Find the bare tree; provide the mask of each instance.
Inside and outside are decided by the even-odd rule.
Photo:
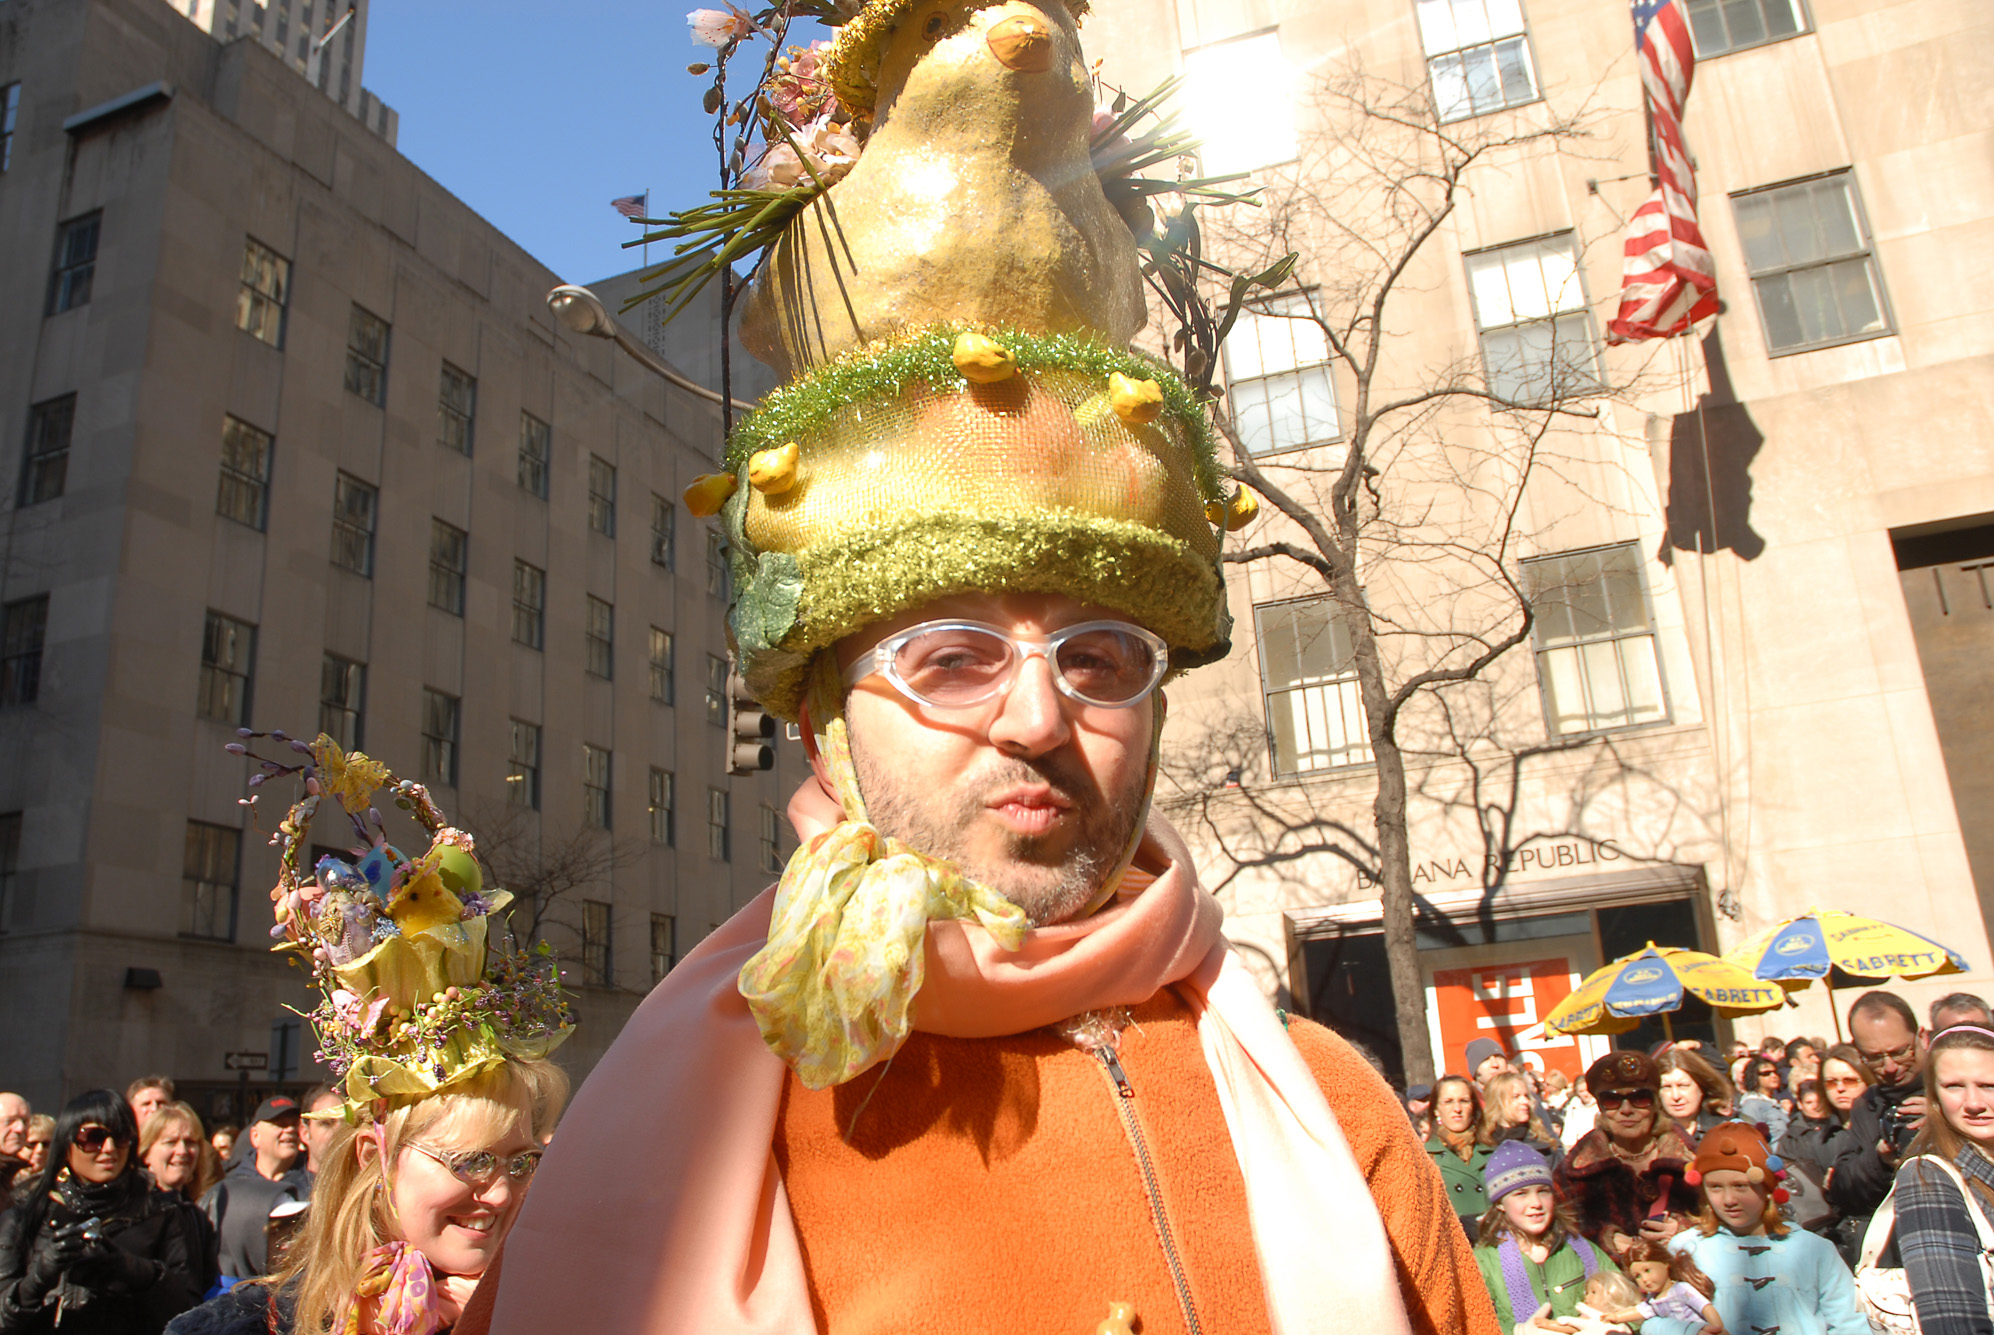
[[[469,826],[477,831],[477,854],[490,873],[493,885],[510,891],[515,899],[505,912],[514,941],[528,947],[544,941],[566,947],[571,940],[578,948],[581,937],[580,902],[590,889],[606,888],[616,871],[637,862],[642,850],[632,841],[617,842],[604,832],[580,827],[565,834],[544,834],[541,814],[515,804],[486,802],[473,806]]]
[[[1251,818],[1207,823],[1240,865],[1265,867],[1325,854],[1341,858],[1378,883],[1399,1038],[1411,1082],[1433,1078],[1415,941],[1407,762],[1438,751],[1462,757],[1488,745],[1496,711],[1430,703],[1481,677],[1533,635],[1532,589],[1525,587],[1518,549],[1526,494],[1550,506],[1605,504],[1598,439],[1611,429],[1602,405],[1617,392],[1604,382],[1591,332],[1550,320],[1510,356],[1463,354],[1447,365],[1427,365],[1416,338],[1422,315],[1441,311],[1457,260],[1445,239],[1479,171],[1501,171],[1549,154],[1582,154],[1593,114],[1561,115],[1545,104],[1522,113],[1443,123],[1428,92],[1347,73],[1313,85],[1314,123],[1295,169],[1274,174],[1257,208],[1201,214],[1203,249],[1238,273],[1277,274],[1288,296],[1249,296],[1245,310],[1294,320],[1325,344],[1344,393],[1342,440],[1301,454],[1253,454],[1243,407],[1215,391],[1214,426],[1232,449],[1231,475],[1260,499],[1262,516],[1244,545],[1225,554],[1229,563],[1275,562],[1327,596],[1347,643],[1377,783],[1367,820],[1319,812],[1293,793],[1228,793]],[[1231,321],[1225,300],[1186,303],[1183,281],[1157,282],[1188,377],[1209,380]],[[1215,718],[1192,765],[1245,774],[1268,745],[1253,709]],[[1199,805],[1211,769],[1177,799]],[[1489,839],[1506,846],[1516,832],[1484,822]],[[1553,738],[1538,754],[1576,744]]]

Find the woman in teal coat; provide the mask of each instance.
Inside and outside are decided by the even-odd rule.
[[[1445,1075],[1435,1084],[1432,1095],[1433,1133],[1425,1147],[1438,1166],[1455,1211],[1472,1242],[1488,1204],[1484,1184],[1485,1170],[1492,1148],[1480,1133],[1481,1115],[1480,1093],[1470,1079],[1457,1075]]]

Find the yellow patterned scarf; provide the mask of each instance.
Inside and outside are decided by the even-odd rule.
[[[1006,950],[1018,950],[1029,927],[1024,911],[995,891],[968,879],[950,862],[924,854],[870,825],[853,766],[843,705],[843,683],[832,654],[819,654],[808,686],[808,720],[846,820],[803,843],[789,861],[778,888],[767,943],[741,970],[738,985],[767,1045],[812,1090],[840,1084],[896,1052],[912,1030],[911,1005],[923,982],[926,926],[935,919],[975,919]],[[1145,822],[1139,818],[1120,860],[1087,909],[1088,914],[1110,901],[1140,842]],[[1155,771],[1163,716],[1159,694],[1142,809],[1145,816]]]

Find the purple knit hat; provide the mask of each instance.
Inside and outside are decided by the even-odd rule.
[[[1551,1169],[1543,1155],[1522,1141],[1510,1140],[1498,1145],[1487,1162],[1484,1170],[1485,1188],[1488,1201],[1493,1204],[1515,1189],[1531,1185],[1553,1186]]]

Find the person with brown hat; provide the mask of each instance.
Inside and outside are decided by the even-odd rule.
[[[1600,1058],[1586,1071],[1585,1082],[1598,1108],[1598,1125],[1578,1141],[1555,1171],[1560,1194],[1577,1208],[1581,1232],[1619,1256],[1636,1237],[1664,1243],[1690,1225],[1697,1208],[1694,1190],[1684,1179],[1692,1151],[1671,1122],[1661,1116],[1659,1105],[1660,1073],[1653,1059],[1638,1051],[1619,1050]]]
[[[1730,1121],[1705,1134],[1687,1176],[1700,1193],[1701,1207],[1696,1231],[1673,1249],[1686,1251],[1715,1287],[1714,1301],[1726,1330],[1742,1334],[1777,1330],[1782,1335],[1870,1335],[1870,1324],[1857,1306],[1853,1276],[1829,1240],[1787,1223],[1779,1207],[1787,1200],[1784,1163],[1770,1149],[1755,1125]]]

